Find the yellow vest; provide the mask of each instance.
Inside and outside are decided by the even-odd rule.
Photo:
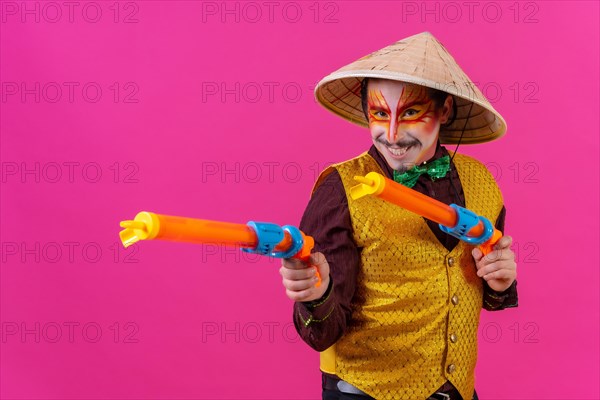
[[[356,158],[333,166],[323,172],[315,185],[315,189],[334,167],[338,171],[346,192],[356,245],[361,249],[361,262],[355,295],[352,302],[352,316],[346,332],[335,345],[321,353],[321,370],[336,375],[377,399],[425,399],[447,380],[451,381],[465,399],[470,400],[474,390],[474,372],[477,356],[477,332],[483,295],[482,280],[476,274],[476,268],[471,253],[472,247],[462,241],[450,252],[439,242],[422,217],[374,197],[361,198],[355,201],[347,194],[356,183],[352,177],[374,171],[384,174],[377,163],[367,152]],[[481,163],[465,155],[456,154],[453,160],[459,175],[468,209],[495,222],[503,206],[502,195],[493,177]]]

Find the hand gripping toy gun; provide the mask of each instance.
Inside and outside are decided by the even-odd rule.
[[[125,229],[118,233],[125,248],[141,240],[151,240],[155,239],[203,244],[234,246],[240,246],[242,251],[279,258],[295,258],[307,262],[314,244],[314,239],[301,232],[298,228],[289,225],[281,226],[271,223],[249,221],[246,225],[233,223],[197,219],[173,216],[162,215],[149,212],[139,212],[133,220],[121,221],[120,226]],[[316,271],[318,279],[316,286],[320,286],[321,278],[316,266],[312,266]]]
[[[502,236],[502,232],[494,228],[490,221],[482,216],[478,216],[471,211],[455,204],[447,205],[402,185],[375,172],[371,172],[364,176],[355,176],[354,179],[360,183],[350,189],[350,195],[354,200],[368,195],[372,195],[404,208],[421,216],[438,223],[442,231],[451,235],[472,245],[477,245],[484,255],[492,251],[495,244]]]

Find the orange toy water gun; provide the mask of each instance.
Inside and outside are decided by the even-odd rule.
[[[314,239],[301,232],[298,228],[289,225],[281,226],[271,223],[249,221],[247,224],[240,224],[157,214],[149,212],[139,212],[133,220],[121,221],[120,225],[123,229],[119,234],[125,248],[141,240],[150,240],[154,239],[216,245],[239,246],[242,251],[279,258],[296,258],[308,263],[311,251],[314,246]],[[318,279],[316,286],[320,286],[321,278],[316,266],[312,266],[316,271]]]
[[[492,251],[495,244],[503,235],[501,231],[495,229],[487,218],[480,216],[465,208],[455,204],[447,205],[387,178],[377,172],[371,172],[364,176],[355,176],[354,179],[360,183],[350,189],[350,195],[354,200],[368,195],[372,195],[404,208],[423,217],[438,223],[441,230],[470,244],[478,246],[484,255]]]

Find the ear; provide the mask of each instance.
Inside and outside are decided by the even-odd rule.
[[[440,124],[444,124],[444,123],[448,122],[453,106],[453,97],[450,95],[448,95],[441,110],[440,119]]]

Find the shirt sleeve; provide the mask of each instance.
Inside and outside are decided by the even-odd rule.
[[[345,332],[351,316],[351,304],[355,291],[360,259],[360,250],[353,241],[353,233],[346,195],[338,172],[333,170],[323,181],[313,194],[302,217],[300,228],[304,233],[313,237],[315,241],[314,251],[323,253],[330,267],[330,285],[322,298],[311,302],[295,302],[294,307],[294,324],[299,335],[309,346],[318,351],[323,351],[335,343]]]
[[[489,311],[497,311],[518,306],[517,281],[515,280],[509,288],[502,292],[498,292],[490,288],[485,279],[483,282],[484,289],[483,300],[483,308]],[[496,229],[504,232],[506,211],[505,207],[503,207],[499,215],[495,225]]]

